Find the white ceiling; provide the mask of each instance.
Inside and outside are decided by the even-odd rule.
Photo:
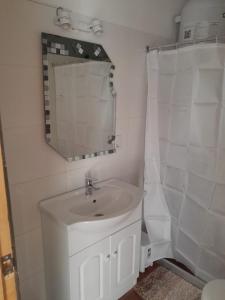
[[[84,15],[97,17],[106,21],[129,27],[149,33],[157,34],[163,37],[170,38],[174,37],[174,26],[173,19],[175,15],[179,14],[186,0],[47,0],[41,1],[59,6],[64,6]]]

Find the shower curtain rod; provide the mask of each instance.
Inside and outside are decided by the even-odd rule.
[[[195,40],[190,42],[176,43],[170,44],[154,47],[146,46],[146,51],[148,54],[148,52],[156,50],[159,51],[174,50],[180,48],[197,44],[212,43],[225,43],[225,37],[221,37],[215,36],[217,37],[207,39]]]

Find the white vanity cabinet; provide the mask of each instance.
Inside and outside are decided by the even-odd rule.
[[[111,251],[112,255],[111,266],[111,281],[112,293],[115,297],[111,299],[117,299],[123,295],[136,284],[136,280],[138,276],[139,272],[140,241],[141,237],[141,223],[140,221],[134,224],[133,224],[111,236]]]
[[[120,297],[135,285],[139,270],[139,257],[141,228],[141,222],[139,221],[93,245],[73,256],[69,258],[70,280],[70,300],[114,300]]]
[[[141,229],[143,191],[134,186],[115,179],[112,179],[99,184],[100,190],[94,191],[93,195],[87,197],[84,189],[75,190],[64,194],[59,195],[41,202],[40,206],[44,247],[45,272],[46,284],[47,300],[117,300],[134,286],[139,272],[139,260]]]
[[[91,246],[79,253],[73,256],[69,259],[70,281],[71,300],[92,300],[96,299],[107,300],[111,299],[109,291],[110,291],[110,240],[111,239],[107,238]]]

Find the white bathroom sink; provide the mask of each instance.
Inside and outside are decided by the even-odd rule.
[[[74,205],[70,210],[73,214],[81,216],[87,220],[91,219],[91,220],[102,217],[103,219],[112,217],[125,212],[130,208],[130,206],[134,204],[134,198],[132,194],[126,189],[122,189],[115,186],[105,186],[98,190],[93,192],[93,195],[89,196],[82,195],[78,196]]]
[[[40,204],[41,211],[47,214],[59,222],[74,229],[74,227],[85,230],[94,231],[101,229],[103,225],[104,228],[112,226],[119,222],[135,209],[142,200],[143,192],[137,187],[121,181],[112,179],[98,184],[99,190],[94,190],[92,195],[86,197],[84,188],[80,189],[49,199],[42,201]]]

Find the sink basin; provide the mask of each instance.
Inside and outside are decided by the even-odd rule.
[[[99,190],[93,190],[93,194],[89,196],[85,195],[85,189],[83,188],[45,200],[41,201],[40,208],[42,212],[46,213],[57,221],[64,224],[64,225],[74,227],[75,224],[81,228],[91,222],[94,227],[88,228],[93,229],[102,221],[111,219],[111,225],[119,220],[123,216],[129,214],[132,210],[138,206],[142,199],[142,191],[137,187],[121,181],[112,179],[98,184]],[[106,227],[107,223],[105,223]]]
[[[136,222],[141,220],[143,191],[137,187],[119,180],[112,179],[96,185],[101,188],[93,192],[92,196],[86,196],[83,188],[66,193],[41,201],[40,206],[42,223],[42,227],[45,233],[49,230],[54,232],[58,232],[55,238],[62,241],[59,248],[68,244],[68,255],[72,256],[76,253],[118,231]]]
[[[73,214],[88,218],[98,217],[107,218],[111,217],[115,215],[120,214],[127,210],[132,203],[133,198],[131,194],[127,191],[125,191],[119,188],[110,186],[106,186],[99,190],[94,192],[94,194],[88,197],[85,197],[82,195],[76,199],[76,203],[70,210]]]

